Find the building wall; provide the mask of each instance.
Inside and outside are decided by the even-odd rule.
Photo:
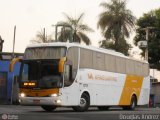
[[[160,71],[159,71],[155,69],[150,69],[150,76],[152,76],[158,80],[160,83]]]
[[[156,103],[160,104],[160,82],[156,82],[158,83],[152,83],[151,90],[151,94],[154,94],[155,96],[155,103],[158,104]]]
[[[19,75],[20,65],[20,63],[16,63],[14,68],[13,72],[9,72],[9,67],[10,61],[4,61],[0,60],[0,72],[6,72],[7,74],[7,103],[10,103],[11,99],[12,91],[12,84],[14,79],[14,75],[15,76]]]

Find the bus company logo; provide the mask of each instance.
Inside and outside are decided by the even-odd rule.
[[[92,73],[88,73],[88,79],[92,80],[96,79],[94,80],[100,80],[113,81],[117,81],[117,79],[115,77],[102,75],[95,75],[94,77]]]

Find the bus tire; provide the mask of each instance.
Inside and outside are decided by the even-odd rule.
[[[133,95],[131,99],[130,105],[128,106],[124,106],[123,109],[126,110],[134,110],[137,104],[137,100],[135,95]]]
[[[84,93],[83,93],[80,99],[80,105],[78,106],[74,106],[72,107],[74,111],[78,112],[82,112],[87,111],[90,105],[90,99],[88,95]]]
[[[50,112],[54,111],[56,108],[56,106],[44,105],[42,106],[41,106],[45,111]]]
[[[109,109],[109,107],[107,106],[98,106],[98,108],[100,111],[104,111]]]

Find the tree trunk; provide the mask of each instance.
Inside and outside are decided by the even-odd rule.
[[[118,51],[119,38],[118,40],[118,38],[115,38],[115,51],[119,52]]]

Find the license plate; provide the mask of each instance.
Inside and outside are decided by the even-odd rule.
[[[34,102],[32,103],[39,104],[40,102],[40,100],[36,99],[32,101]]]

